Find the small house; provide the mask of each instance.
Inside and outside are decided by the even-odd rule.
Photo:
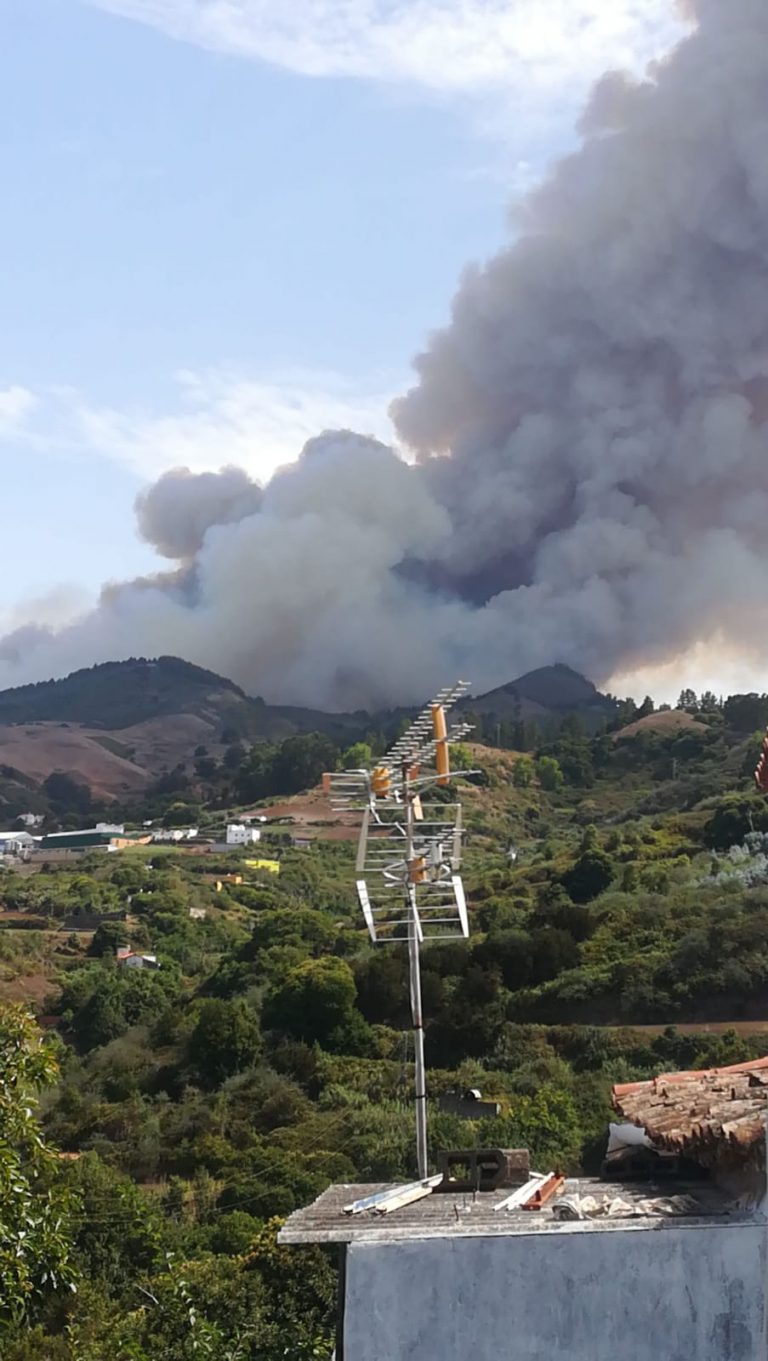
[[[440,1098],[439,1104],[441,1111],[470,1120],[493,1119],[501,1115],[501,1103],[487,1101],[483,1099],[481,1091],[474,1088],[462,1092],[450,1091],[443,1094]]]
[[[155,954],[147,954],[134,952],[128,947],[118,947],[116,954],[117,965],[132,969],[158,969],[160,965]]]

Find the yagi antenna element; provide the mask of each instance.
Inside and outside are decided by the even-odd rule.
[[[438,694],[373,770],[337,772],[324,776],[324,787],[336,812],[359,812],[362,818],[356,861],[356,889],[366,925],[373,943],[408,941],[411,1005],[415,1052],[417,1159],[419,1178],[427,1178],[426,1088],[421,990],[420,947],[424,939],[466,938],[469,934],[467,907],[460,871],[463,835],[461,804],[423,801],[430,789],[449,787],[451,780],[450,747],[471,733],[471,725],[450,722],[450,708],[469,691],[469,683],[462,681]]]

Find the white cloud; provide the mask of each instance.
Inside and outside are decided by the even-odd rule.
[[[521,97],[533,85],[551,94],[566,85],[579,94],[601,73],[616,66],[638,69],[670,48],[683,29],[675,0],[85,0],[100,9],[153,26],[171,37],[213,50],[265,61],[311,77],[344,76],[451,91],[487,91],[490,86],[514,88]]]
[[[186,466],[196,472],[217,469],[226,464],[238,464],[259,480],[266,480],[276,468],[297,458],[306,440],[327,428],[351,428],[391,442],[394,435],[386,412],[391,398],[403,385],[395,379],[361,389],[336,374],[298,371],[258,378],[223,370],[178,373],[164,410],[105,406],[72,389],[56,389],[34,393],[19,387],[0,392],[0,440],[11,434],[26,447],[79,460],[104,457],[151,481],[171,467]]]
[[[4,389],[0,389],[0,437],[9,437],[23,432],[36,406],[36,398],[29,389],[15,385]]]
[[[262,482],[278,467],[297,458],[306,440],[326,428],[351,428],[389,439],[393,437],[386,410],[394,390],[369,397],[358,393],[336,375],[294,373],[266,381],[215,371],[203,373],[182,372],[177,378],[177,391],[172,410],[164,414],[125,411],[79,403],[73,411],[74,422],[84,444],[152,479],[171,467],[186,466],[195,472],[216,469],[227,463],[238,464]]]

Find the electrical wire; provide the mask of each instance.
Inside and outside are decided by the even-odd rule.
[[[132,1221],[136,1216],[128,1210],[122,1213],[117,1212],[109,1215],[79,1215],[64,1216],[70,1225],[88,1226],[93,1225],[115,1225]],[[347,1117],[348,1113],[346,1109],[333,1116],[320,1136],[314,1142],[300,1150],[304,1155],[319,1151],[323,1143],[341,1124]],[[247,1203],[253,1203],[266,1199],[274,1193],[274,1188],[265,1188],[264,1191],[241,1199],[226,1207],[216,1206],[209,1212],[210,1217],[222,1214],[227,1214]],[[258,1176],[274,1170],[273,1163],[265,1163],[255,1168],[249,1167],[243,1175]],[[225,1183],[218,1188],[218,1196],[228,1189],[234,1189],[238,1183]],[[140,1187],[140,1183],[131,1182],[132,1186]]]

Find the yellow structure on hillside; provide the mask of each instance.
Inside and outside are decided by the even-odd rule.
[[[262,870],[279,876],[280,870],[280,862],[275,860],[265,859],[247,859],[244,863],[249,869]]]

